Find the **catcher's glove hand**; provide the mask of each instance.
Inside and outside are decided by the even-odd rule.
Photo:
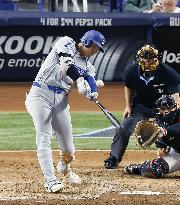
[[[159,127],[153,120],[142,120],[138,122],[132,135],[133,136],[136,138],[139,144],[142,148],[145,148],[149,146],[155,142],[157,138],[162,136],[163,134],[163,128]]]

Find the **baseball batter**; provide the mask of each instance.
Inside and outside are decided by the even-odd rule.
[[[159,111],[156,116],[156,120],[159,125],[163,128],[164,132],[163,136],[162,136],[156,141],[156,145],[158,149],[157,153],[158,157],[158,158],[151,161],[147,160],[141,164],[131,164],[126,166],[125,168],[125,172],[129,174],[137,174],[145,177],[152,178],[159,178],[166,174],[168,174],[176,171],[180,171],[180,109],[177,109],[177,106],[175,101],[173,97],[167,95],[163,95],[158,101],[157,99],[156,105],[159,110]]]
[[[58,171],[63,174],[67,174],[69,178],[69,182],[77,184],[82,182],[81,181],[80,177],[71,170],[70,164],[74,158],[75,148],[73,142],[72,128],[71,119],[68,102],[68,95],[73,84],[76,84],[78,89],[79,94],[85,95],[88,99],[97,98],[98,94],[95,78],[95,68],[88,60],[89,57],[95,54],[99,51],[103,51],[105,40],[104,36],[99,31],[91,30],[84,34],[79,43],[77,43],[71,38],[66,36],[59,39],[55,44],[42,65],[35,79],[28,95],[27,95],[25,103],[27,110],[32,117],[36,132],[37,155],[43,175],[45,179],[45,188],[47,192],[56,192],[61,190],[64,186],[62,182],[57,179],[54,172],[53,160],[52,158],[51,141],[52,133],[55,133],[58,145],[61,151],[61,159],[57,167]]]

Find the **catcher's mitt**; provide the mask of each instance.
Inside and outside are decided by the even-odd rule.
[[[155,142],[158,137],[162,136],[162,128],[157,125],[153,120],[142,120],[138,122],[132,135],[133,136],[137,139],[138,142],[141,147],[145,148],[149,146],[154,142]]]

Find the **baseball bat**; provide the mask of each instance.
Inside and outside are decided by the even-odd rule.
[[[115,127],[119,130],[121,126],[120,122],[116,119],[116,117],[103,106],[99,101],[94,98],[92,98],[92,99],[101,110],[102,110],[105,115]]]

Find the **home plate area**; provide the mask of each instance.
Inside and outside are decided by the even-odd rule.
[[[113,205],[117,204],[126,205],[137,205],[141,204],[150,205],[158,205],[160,204],[167,205],[171,204],[176,205],[180,205],[180,172],[176,172],[160,179],[150,179],[124,173],[124,166],[130,163],[142,162],[146,159],[153,159],[156,155],[156,151],[127,151],[120,166],[117,170],[108,170],[103,167],[103,162],[109,155],[109,151],[76,151],[76,160],[72,163],[73,171],[81,177],[82,183],[78,185],[74,186],[68,183],[66,178],[63,178],[56,173],[57,177],[63,181],[65,185],[64,189],[60,192],[55,194],[45,192],[43,178],[37,159],[35,151],[18,151],[16,152],[0,152],[0,177],[0,204],[14,204],[18,205],[33,204],[43,204],[52,205],[56,204],[63,205],[92,205],[96,204],[101,205]],[[59,158],[59,151],[53,151],[54,162],[54,166],[57,165]]]

